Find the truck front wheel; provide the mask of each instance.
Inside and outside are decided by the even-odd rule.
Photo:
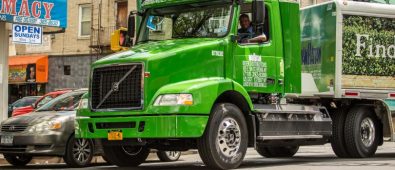
[[[293,146],[275,147],[269,147],[257,146],[256,151],[262,156],[268,158],[287,158],[292,157],[296,154],[299,149],[299,146]]]
[[[352,108],[348,114],[345,125],[345,137],[346,147],[351,157],[356,158],[363,158],[370,157],[374,155],[377,149],[378,145],[380,141],[379,138],[382,137],[380,122],[374,112],[370,107],[364,106],[357,106]]]
[[[199,154],[201,158],[206,165],[211,168],[218,169],[232,169],[236,168],[240,166],[243,160],[247,150],[248,140],[248,131],[245,118],[244,118],[243,114],[239,108],[233,104],[227,103],[224,103],[215,105],[210,116],[210,119],[207,125],[204,135],[197,141]]]
[[[149,154],[150,150],[147,148],[143,146],[103,146],[103,148],[104,154],[110,163],[116,165],[120,167],[134,167],[138,166],[144,162],[147,158]]]

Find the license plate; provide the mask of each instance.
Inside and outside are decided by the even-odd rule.
[[[13,136],[1,136],[1,144],[6,145],[12,145],[13,143]]]
[[[123,140],[123,133],[120,131],[110,131],[112,132],[108,132],[108,140],[113,141],[119,140]]]

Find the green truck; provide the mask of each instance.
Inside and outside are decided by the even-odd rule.
[[[395,81],[395,6],[363,2],[343,1],[333,1],[300,10],[297,2],[276,0],[144,0],[137,14],[139,22],[135,37],[135,17],[130,14],[128,33],[120,38],[122,45],[136,43],[128,50],[108,56],[92,64],[89,93],[81,101],[76,121],[76,137],[101,139],[105,155],[111,163],[120,166],[139,166],[147,157],[150,149],[165,151],[183,151],[197,148],[204,163],[212,169],[230,169],[239,167],[249,147],[254,147],[259,154],[265,157],[291,157],[298,151],[299,146],[331,143],[334,151],[339,157],[360,158],[373,156],[379,146],[385,141],[395,141],[394,131]],[[266,41],[255,43],[240,42],[239,27],[240,14],[247,14],[252,20],[253,35],[266,35]]]

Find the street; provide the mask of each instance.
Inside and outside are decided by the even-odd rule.
[[[330,145],[320,146],[312,146],[302,147],[294,158],[276,159],[263,158],[256,153],[253,149],[249,149],[248,153],[242,165],[239,169],[258,169],[275,170],[279,169],[284,170],[284,169],[295,170],[323,170],[336,168],[340,169],[355,170],[360,170],[362,166],[365,169],[372,169],[377,168],[381,170],[391,170],[395,168],[395,143],[386,143],[385,145],[380,147],[375,157],[367,159],[338,159],[332,152]],[[177,162],[165,163],[159,162],[156,157],[150,157],[150,159],[139,167],[133,169],[155,169],[178,170],[202,170],[209,169],[204,166],[197,153],[192,155],[185,155],[181,156],[181,160]],[[53,164],[45,166],[39,165],[29,165],[24,169],[70,169],[64,164]],[[106,170],[115,169],[119,170],[124,169],[132,169],[130,168],[117,168],[119,167],[103,164],[94,164],[93,166],[83,169],[95,169]],[[10,165],[1,165],[0,169],[22,169],[8,166]]]

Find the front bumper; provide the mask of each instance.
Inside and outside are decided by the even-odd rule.
[[[64,155],[65,149],[66,144],[69,137],[61,132],[52,131],[54,132],[47,132],[44,134],[32,134],[24,132],[20,133],[4,132],[0,132],[0,136],[13,136],[13,143],[5,145],[6,144],[0,144],[0,153],[5,154],[27,154],[31,155],[56,156],[60,156]]]
[[[123,131],[123,138],[129,139],[136,138],[154,139],[179,138],[197,138],[203,135],[209,116],[207,115],[163,115],[153,116],[139,116],[117,117],[101,117],[97,118],[83,117],[76,117],[76,138],[90,138],[103,139],[108,137],[108,131]]]

